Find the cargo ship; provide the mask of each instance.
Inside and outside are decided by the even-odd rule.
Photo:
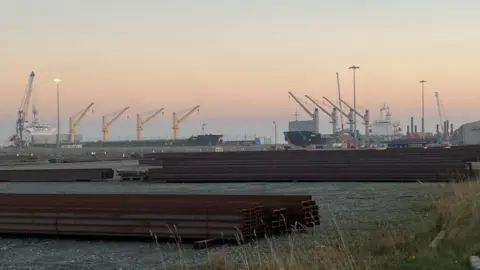
[[[319,128],[319,120],[318,116],[319,112],[318,108],[315,108],[314,112],[307,112],[312,116],[312,120],[302,120],[288,121],[288,131],[283,132],[285,141],[291,145],[302,147],[311,147],[320,148],[331,147],[336,141],[334,134],[330,135],[323,135],[318,132]]]
[[[52,147],[55,147],[57,138],[57,129],[50,126],[46,124],[42,124],[36,121],[30,123],[25,123],[22,134],[22,139],[26,147],[43,147],[53,145]],[[16,147],[16,135],[10,136],[8,147]],[[69,138],[69,134],[59,134],[59,138],[61,142],[67,142]],[[82,136],[80,135],[75,135],[75,141],[82,141]]]
[[[178,146],[214,146],[223,144],[223,135],[213,134],[205,134],[203,135],[198,135],[183,139],[178,139],[174,140],[168,139],[161,139],[155,140],[151,139],[147,140],[129,140],[107,141],[77,141],[73,144],[69,144],[67,138],[61,141],[61,148],[103,148],[108,147],[117,148],[140,147],[155,147]],[[53,141],[43,143],[38,140],[28,144],[30,147],[43,148],[55,148],[56,146],[55,142]]]
[[[81,143],[82,148],[105,147],[151,147],[174,146],[215,146],[221,144],[222,142],[223,135],[213,134],[204,134],[200,135],[192,136],[186,139],[181,139],[171,140],[165,139],[151,140],[131,140],[111,141],[107,141],[85,142]]]
[[[285,131],[284,134],[285,141],[289,144],[296,146],[303,147],[315,146],[316,147],[327,147],[333,145],[336,141],[335,137],[329,136],[322,136],[320,133],[311,131]]]

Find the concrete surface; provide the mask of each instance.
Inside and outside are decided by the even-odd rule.
[[[126,169],[135,169],[139,167],[138,160],[124,160],[122,161],[108,161],[90,162],[68,163],[43,163],[32,165],[24,165],[4,166],[0,167],[0,171],[7,170],[27,170],[50,169],[52,170],[57,169],[80,169],[99,168]]]

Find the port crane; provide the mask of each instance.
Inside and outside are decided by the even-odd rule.
[[[349,126],[350,132],[353,132],[353,109],[352,111],[351,109],[349,114],[346,113],[326,97],[324,95],[323,99],[329,103],[332,107],[337,109],[343,116],[347,117]],[[343,126],[343,123],[342,124]]]
[[[318,118],[317,113],[318,115],[318,111],[317,107],[313,113],[291,92],[288,92],[289,96],[291,96],[300,106],[313,120],[316,120]]]
[[[13,141],[14,145],[18,147],[22,147],[26,145],[23,137],[23,133],[25,125],[28,121],[28,115],[31,99],[33,88],[33,84],[35,76],[35,73],[32,71],[29,76],[28,84],[24,93],[20,107],[18,111],[18,117],[16,123],[16,134],[9,140]],[[36,109],[35,112],[36,114]]]
[[[292,93],[292,92],[288,92],[289,96],[293,98],[307,114],[311,117],[315,127],[314,128],[317,133],[319,130],[319,109],[317,108],[315,108],[313,113]]]
[[[85,117],[86,113],[93,107],[94,103],[92,101],[89,105],[69,118],[69,142],[70,144],[74,144],[75,140],[76,128],[79,124],[81,120]]]
[[[136,119],[137,125],[137,140],[141,140],[142,136],[143,126],[156,116],[161,113],[163,114],[164,107],[160,109],[156,110],[144,113],[144,114],[137,113],[137,121]],[[144,119],[143,118],[144,115],[148,115],[149,116]]]
[[[310,96],[306,95],[304,96],[313,103],[318,108],[323,111],[326,115],[330,117],[331,121],[330,122],[332,125],[332,134],[336,134],[337,130],[338,117],[337,110],[338,110],[336,106],[334,106],[332,112],[330,113],[321,106],[313,99]]]
[[[448,126],[443,120],[443,119],[445,116],[445,111],[438,92],[435,92],[434,95],[436,99],[438,113],[440,124],[441,129],[442,133],[442,139],[444,142],[447,141],[448,137]]]
[[[177,117],[177,112],[173,112],[172,127],[173,134],[173,138],[174,140],[177,138],[179,129],[179,125],[186,119],[196,111],[199,111],[200,104],[190,109],[180,118]]]
[[[339,77],[339,73],[337,72],[336,71],[337,87],[339,101],[338,104],[338,109],[341,113],[340,116],[341,130],[343,135],[344,130],[344,126],[343,128],[344,123],[343,118],[344,114],[342,109],[341,94],[340,81]],[[347,116],[346,116],[347,118],[349,117]]]
[[[361,114],[357,111],[351,106],[346,102],[343,100],[340,101],[344,104],[360,117],[360,118],[364,120],[365,130],[365,136],[367,136],[368,137],[370,133],[370,114],[368,109],[365,110],[365,114],[363,115]],[[352,131],[355,132],[357,131]]]
[[[111,124],[114,122],[130,108],[128,107],[126,107],[118,111],[102,116],[102,127],[103,141],[106,141],[108,137],[108,130]],[[113,116],[110,121],[107,119],[110,117]]]

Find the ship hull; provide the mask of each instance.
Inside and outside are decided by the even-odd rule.
[[[285,141],[292,145],[303,147],[314,146],[328,146],[332,145],[335,141],[333,138],[323,137],[320,133],[316,132],[306,131],[288,131],[284,133]]]
[[[77,146],[83,148],[128,148],[157,147],[180,146],[215,146],[221,144],[223,135],[207,134],[209,135],[205,135],[193,136],[187,139],[171,140],[133,140],[111,141],[80,142],[75,145],[62,144],[62,148],[78,148],[69,146]],[[55,147],[55,144],[35,144],[31,147],[50,148]]]

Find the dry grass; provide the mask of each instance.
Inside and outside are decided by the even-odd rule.
[[[303,234],[295,234],[288,236],[288,241],[276,239],[266,239],[252,245],[239,247],[237,256],[233,256],[228,252],[209,252],[208,257],[208,263],[203,269],[290,270],[305,270],[324,269],[328,270],[387,269],[469,269],[468,258],[472,255],[480,253],[480,181],[473,181],[446,185],[440,194],[431,194],[431,201],[414,208],[415,217],[406,222],[401,222],[393,224],[371,224],[354,228],[342,228],[339,224],[334,234],[327,236],[315,236]],[[430,248],[430,244],[441,229],[447,230],[444,238],[436,248]],[[180,269],[193,269],[181,264]],[[267,246],[260,249],[258,245]]]

